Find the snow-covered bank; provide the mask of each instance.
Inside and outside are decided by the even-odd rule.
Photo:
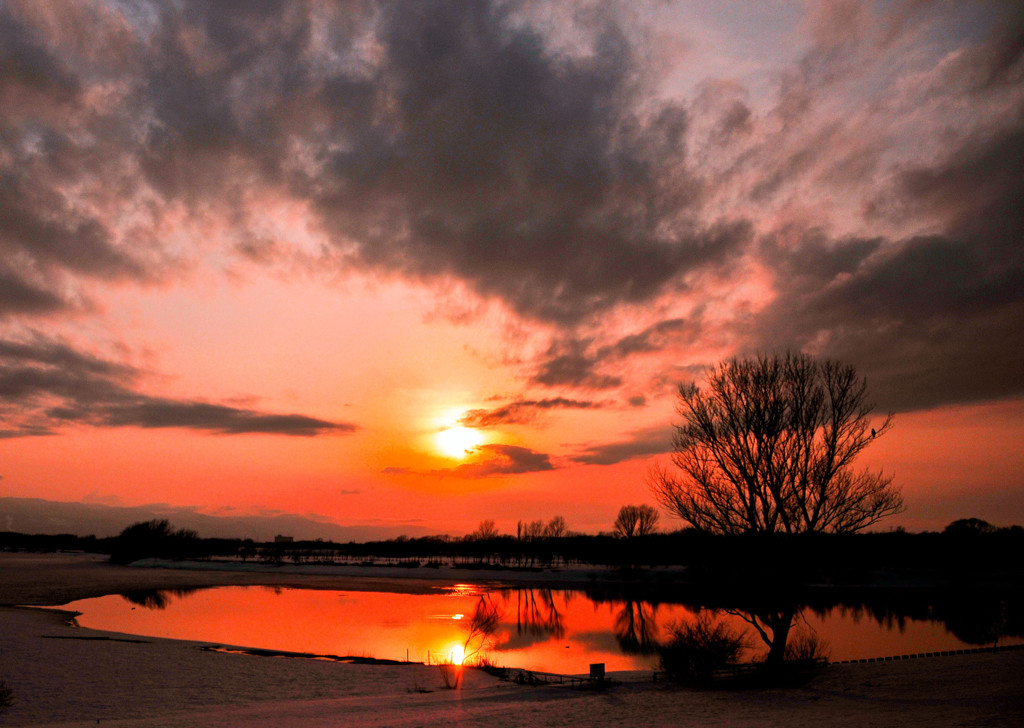
[[[622,682],[603,692],[555,687],[517,686],[471,670],[461,691],[446,691],[437,669],[419,665],[358,665],[302,659],[270,658],[201,650],[204,644],[101,633],[68,626],[58,611],[0,607],[0,677],[12,690],[17,703],[0,717],[0,724],[14,726],[112,725],[123,726],[453,726],[638,726],[642,725],[703,726],[856,726],[1017,725],[1024,703],[1024,651],[832,666],[804,686],[787,690],[697,691],[652,681]],[[232,580],[263,575],[112,567],[81,556],[0,554],[0,603],[16,603],[15,594],[32,594],[58,604],[60,594],[122,589],[173,588],[212,576]],[[314,575],[301,579],[337,579]]]

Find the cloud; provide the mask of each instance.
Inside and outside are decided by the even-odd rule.
[[[690,318],[672,318],[656,322],[637,333],[621,336],[604,345],[597,345],[592,338],[564,338],[555,340],[541,357],[531,379],[532,383],[548,387],[567,386],[595,390],[618,388],[624,383],[623,377],[602,373],[602,367],[615,364],[634,356],[657,353],[673,345],[697,339],[701,333],[701,311],[699,307]]]
[[[485,444],[476,448],[474,452],[478,458],[450,469],[432,471],[436,475],[445,475],[473,479],[553,470],[555,466],[551,463],[549,455],[531,450],[525,447],[503,444]]]
[[[483,296],[499,298],[524,317],[569,324],[625,302],[644,302],[687,272],[727,262],[748,235],[744,223],[698,216],[703,185],[686,162],[688,115],[681,103],[653,100],[652,74],[632,27],[611,7],[565,14],[574,25],[574,47],[563,47],[525,4],[443,2],[324,7],[296,4],[246,7],[245,13],[214,4],[166,5],[124,16],[114,7],[69,18],[45,18],[28,6],[5,12],[0,30],[8,51],[5,93],[41,99],[55,114],[21,104],[0,113],[8,159],[0,202],[1,244],[56,272],[103,278],[126,277],[145,282],[177,264],[174,252],[154,233],[171,209],[199,225],[210,211],[232,215],[239,229],[259,216],[245,204],[253,186],[302,198],[345,265],[432,280],[457,276]],[[106,212],[121,193],[123,204],[146,212],[134,227],[132,245]],[[20,123],[29,112],[37,123],[30,129]],[[82,204],[67,202],[71,187]]]
[[[336,423],[299,414],[271,414],[204,402],[170,400],[136,396],[135,402],[104,405],[97,414],[86,418],[105,426],[134,426],[146,428],[180,428],[204,430],[222,434],[279,434],[308,437],[332,432],[349,433],[356,431],[356,426],[346,423]],[[50,410],[63,419],[69,410]],[[70,410],[73,416],[78,413]]]
[[[1019,244],[1024,235],[1024,130],[1024,126],[978,142],[972,139],[935,165],[905,170],[893,190],[907,210],[945,216],[943,231],[895,240],[885,238],[829,240],[821,232],[807,234],[787,250],[767,239],[764,255],[775,267],[780,295],[757,324],[763,346],[807,347],[861,365],[881,406],[905,410],[1024,394],[1024,376],[1015,353],[1024,350],[1024,252]]]
[[[635,432],[627,439],[617,442],[589,446],[570,458],[574,462],[591,465],[610,465],[640,457],[668,453],[672,448],[672,429],[665,427],[654,427]]]
[[[26,280],[17,273],[0,263],[0,318],[20,314],[42,315],[52,313],[63,309],[68,306],[67,302],[54,292]]]
[[[1024,15],[1016,5],[827,3],[816,6],[791,40],[807,52],[790,64],[781,56],[756,59],[760,75],[775,78],[773,87],[751,88],[745,70],[696,82],[693,92],[665,87],[656,37],[687,30],[643,27],[645,14],[602,2],[551,15],[530,2],[332,3],[228,4],[79,4],[55,15],[37,3],[5,3],[0,15],[0,317],[5,324],[99,309],[102,287],[172,280],[211,260],[286,267],[292,255],[332,276],[339,270],[396,276],[438,286],[454,280],[554,333],[526,378],[537,386],[605,390],[634,385],[627,362],[717,337],[710,348],[745,350],[801,347],[852,359],[878,384],[883,400],[900,409],[1020,394],[1021,266],[1021,139]],[[326,431],[331,423],[198,401],[161,402],[99,376],[95,395],[66,377],[38,390],[57,394],[52,414],[111,422],[209,424],[212,431]],[[302,209],[314,244],[271,229],[268,200]],[[728,281],[743,291],[753,270],[770,278],[760,299],[711,301],[710,281]],[[647,315],[632,335],[615,332],[623,309]],[[673,310],[675,297],[708,301],[706,310]],[[3,432],[49,431],[53,416]]]
[[[147,395],[132,388],[142,376],[135,367],[77,350],[67,343],[38,335],[29,341],[0,340],[0,417],[15,426],[2,430],[2,437],[30,436],[55,433],[68,422],[101,427],[183,428],[225,434],[277,434],[307,437],[331,433],[342,434],[358,430],[354,424],[332,422],[304,415],[271,413],[196,400],[176,400]]]
[[[561,397],[536,400],[523,400],[515,401],[491,410],[475,409],[467,411],[459,420],[459,424],[468,427],[485,428],[511,424],[520,424],[533,422],[540,412],[556,409],[599,409],[605,405],[601,403],[587,400],[578,400]]]
[[[412,474],[415,472],[411,468],[405,467],[400,467],[391,466],[383,468],[380,472],[383,474],[390,475],[401,475]]]
[[[601,361],[593,354],[588,352],[591,340],[563,339],[553,342],[541,360],[531,379],[532,383],[548,387],[568,386],[596,390],[617,388],[623,384],[622,378],[615,375],[601,374],[596,371]]]
[[[424,277],[454,274],[486,296],[498,296],[523,316],[564,323],[575,322],[621,302],[646,300],[684,271],[722,262],[743,238],[743,226],[699,223],[691,213],[701,197],[700,185],[684,164],[688,118],[682,107],[667,103],[643,116],[635,112],[643,97],[643,63],[614,17],[595,11],[590,27],[578,28],[590,52],[575,54],[554,51],[545,37],[504,5],[439,2],[425,5],[385,4],[379,37],[383,57],[376,83],[387,92],[389,113],[370,137],[365,129],[350,128],[354,142],[327,162],[334,179],[317,177],[319,207],[341,237],[356,242],[356,262]]]

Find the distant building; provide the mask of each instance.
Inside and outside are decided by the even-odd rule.
[[[274,539],[274,543],[293,543],[295,539],[291,536],[280,535],[276,535]]]

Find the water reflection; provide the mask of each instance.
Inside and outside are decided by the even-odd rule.
[[[776,665],[785,660],[789,637],[798,616],[802,616],[802,610],[792,603],[765,605],[759,608],[723,610],[727,613],[737,616],[743,621],[751,626],[767,649],[764,662],[770,665]]]
[[[529,635],[536,637],[560,639],[565,633],[562,614],[555,602],[556,591],[549,589],[518,589],[513,591],[516,596],[517,616],[516,629],[519,636]],[[570,599],[572,592],[557,592],[565,603]],[[503,591],[503,596],[508,602],[508,591]]]
[[[231,587],[197,590],[140,591],[73,603],[83,626],[130,633],[299,652],[429,661],[431,655],[448,656],[456,645],[470,664],[483,658],[500,665],[569,673],[585,672],[591,662],[606,662],[608,670],[653,668],[657,665],[659,648],[670,638],[671,626],[707,619],[747,633],[751,646],[743,658],[777,660],[829,643],[835,660],[943,650],[1020,641],[1024,634],[1020,593],[976,590],[970,595],[912,590],[849,591],[819,590],[792,599],[713,594],[666,595],[655,592],[586,593],[545,589],[493,589],[463,584],[456,592],[428,595],[325,591],[256,587]]]
[[[134,590],[121,593],[120,596],[129,603],[153,610],[164,610],[174,598],[182,598],[197,592],[200,588],[180,588],[178,589],[156,590]]]
[[[490,652],[496,645],[496,638],[504,615],[504,611],[489,594],[482,594],[471,617],[466,624],[467,635],[462,645],[460,663],[466,662],[471,664],[478,662]]]
[[[657,653],[660,643],[660,633],[657,622],[657,606],[647,602],[631,600],[625,600],[615,616],[614,627],[616,640],[621,650],[626,654],[649,656]]]

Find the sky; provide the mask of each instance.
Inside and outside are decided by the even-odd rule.
[[[880,526],[935,530],[962,516],[1024,524],[1024,13],[1017,2],[928,1],[612,2],[19,2],[0,4],[0,495],[128,506],[161,503],[222,515],[297,513],[341,522],[464,534],[487,518],[508,534],[521,521],[564,516],[571,531],[609,531],[620,505],[654,502],[646,475],[668,460],[677,389],[723,359],[766,352],[801,351],[850,363],[866,378],[878,421],[894,412],[896,426],[863,454],[860,465],[895,475],[908,508]]]

